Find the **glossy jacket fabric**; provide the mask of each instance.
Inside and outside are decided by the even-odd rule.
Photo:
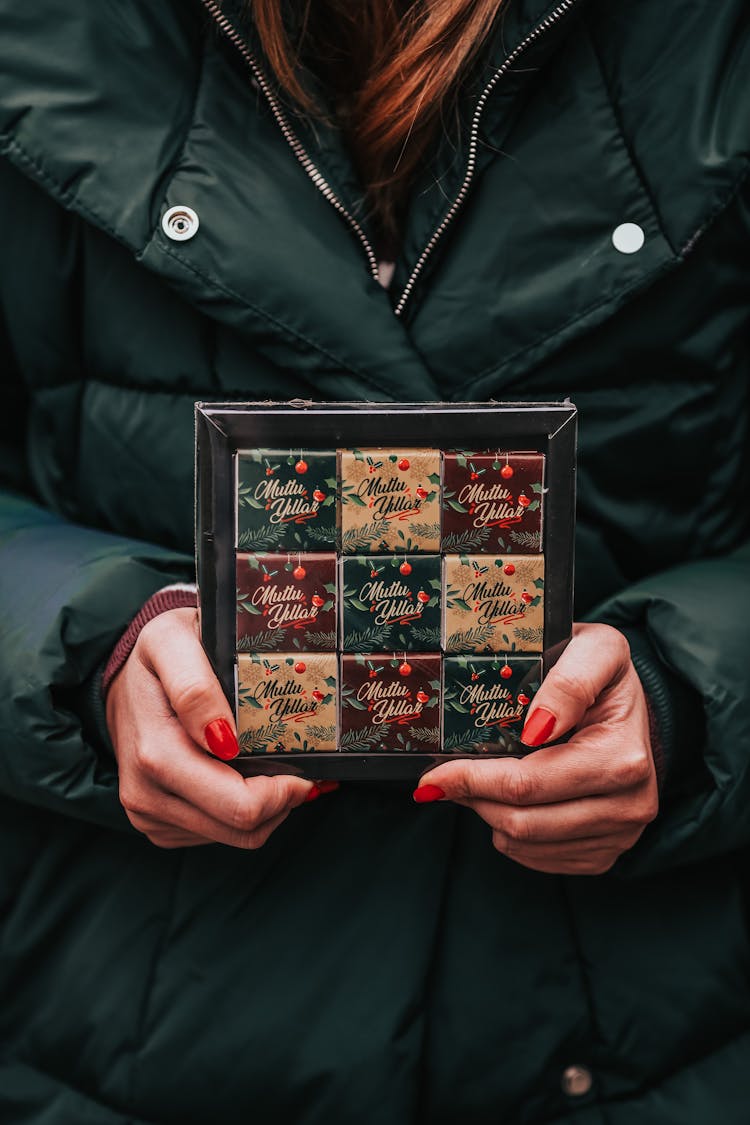
[[[0,297],[3,376],[0,540],[0,1121],[20,1125],[234,1125],[241,1122],[557,1125],[747,1125],[750,1087],[750,948],[743,858],[750,843],[748,448],[750,258],[750,16],[745,1],[512,0],[462,93],[459,125],[439,143],[413,192],[401,256],[389,291],[379,287],[357,179],[336,132],[294,121],[296,156],[263,92],[266,77],[238,0],[94,0],[0,3]],[[414,808],[406,791],[351,787],[294,813],[261,851],[244,854],[219,846],[163,853],[134,833],[122,812],[107,734],[87,703],[97,670],[142,602],[164,583],[191,575],[193,402],[197,399],[287,397],[394,400],[555,399],[569,395],[581,410],[577,614],[622,626],[657,709],[668,757],[661,815],[607,877],[570,879],[533,874],[498,855],[481,821],[457,807]],[[175,203],[194,207],[200,232],[182,244],[165,237],[160,217]],[[637,253],[619,253],[610,236],[622,222],[638,223],[646,238]],[[562,1074],[571,1064],[587,1067],[594,1080],[585,1094],[566,1094]]]

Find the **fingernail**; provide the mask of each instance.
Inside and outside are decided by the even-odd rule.
[[[305,798],[305,802],[315,801],[322,793],[324,791],[317,784],[313,784],[311,788]]]
[[[204,736],[209,749],[217,757],[225,761],[235,758],[239,753],[239,745],[235,734],[229,722],[223,718],[218,718],[207,724],[204,729]]]
[[[413,798],[416,803],[428,803],[441,800],[445,797],[445,790],[435,785],[427,784],[418,787],[413,793]]]
[[[340,787],[340,783],[335,780],[324,780],[317,783],[317,787],[322,794],[324,794],[335,791]]]
[[[556,723],[556,715],[539,706],[529,717],[521,732],[521,742],[532,747],[537,747],[543,744],[549,738]]]

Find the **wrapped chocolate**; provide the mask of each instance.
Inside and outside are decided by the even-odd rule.
[[[522,556],[449,555],[444,557],[444,649],[446,653],[522,651],[541,652],[544,646],[544,557],[540,555]]]
[[[523,554],[541,551],[545,460],[543,455],[535,453],[493,453],[465,451],[445,454],[442,502],[442,551],[447,554],[477,552],[491,554],[504,551]]]
[[[435,449],[345,449],[340,453],[342,551],[347,554],[397,553],[401,554],[436,553],[440,551],[440,481],[441,453]]]
[[[441,560],[439,555],[414,555],[410,556],[361,556],[343,557],[341,565],[342,644],[345,652],[379,652],[392,650],[425,651],[439,651],[441,635]]]
[[[337,618],[336,599],[337,555],[333,553],[283,555],[237,553],[237,650],[247,652],[282,652],[294,648],[306,651],[322,651],[335,652],[337,647]]]
[[[517,753],[517,739],[523,725],[528,707],[541,682],[542,666],[540,658],[517,656],[513,654],[504,657],[468,656],[446,657],[444,661],[443,700],[443,750],[455,753]]]
[[[341,750],[347,752],[395,752],[438,751],[440,747],[441,660],[439,655],[409,653],[402,656],[343,655],[341,669]]]
[[[337,542],[337,520],[336,497],[337,477],[335,452],[257,450],[239,455],[237,470],[237,545],[239,549],[249,551],[271,551],[334,550]]]
[[[237,657],[238,679],[238,735],[241,751],[245,753],[302,753],[337,750],[338,675],[336,654],[297,654],[242,654]]]

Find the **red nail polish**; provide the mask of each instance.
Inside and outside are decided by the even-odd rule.
[[[229,722],[223,718],[218,718],[207,724],[204,729],[204,736],[209,749],[214,755],[224,761],[228,761],[236,757],[239,753],[239,745],[235,734]]]
[[[418,786],[413,793],[413,798],[416,803],[428,803],[440,800],[445,797],[445,791],[440,787],[430,784]]]
[[[323,795],[324,794],[335,791],[340,787],[340,783],[335,780],[324,780],[317,783],[317,787]]]
[[[529,717],[521,732],[521,741],[525,744],[532,747],[538,747],[547,741],[551,734],[556,722],[556,715],[539,706]]]
[[[321,794],[323,791],[317,784],[313,784],[312,788],[309,791],[305,798],[305,802],[315,801]]]

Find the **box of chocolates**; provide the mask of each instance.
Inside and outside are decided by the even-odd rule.
[[[291,772],[312,778],[413,779],[436,762],[458,756],[519,755],[529,751],[518,741],[530,702],[571,635],[575,482],[576,414],[572,404],[197,404],[196,546],[202,640],[236,715],[241,754],[232,765],[245,774]]]

